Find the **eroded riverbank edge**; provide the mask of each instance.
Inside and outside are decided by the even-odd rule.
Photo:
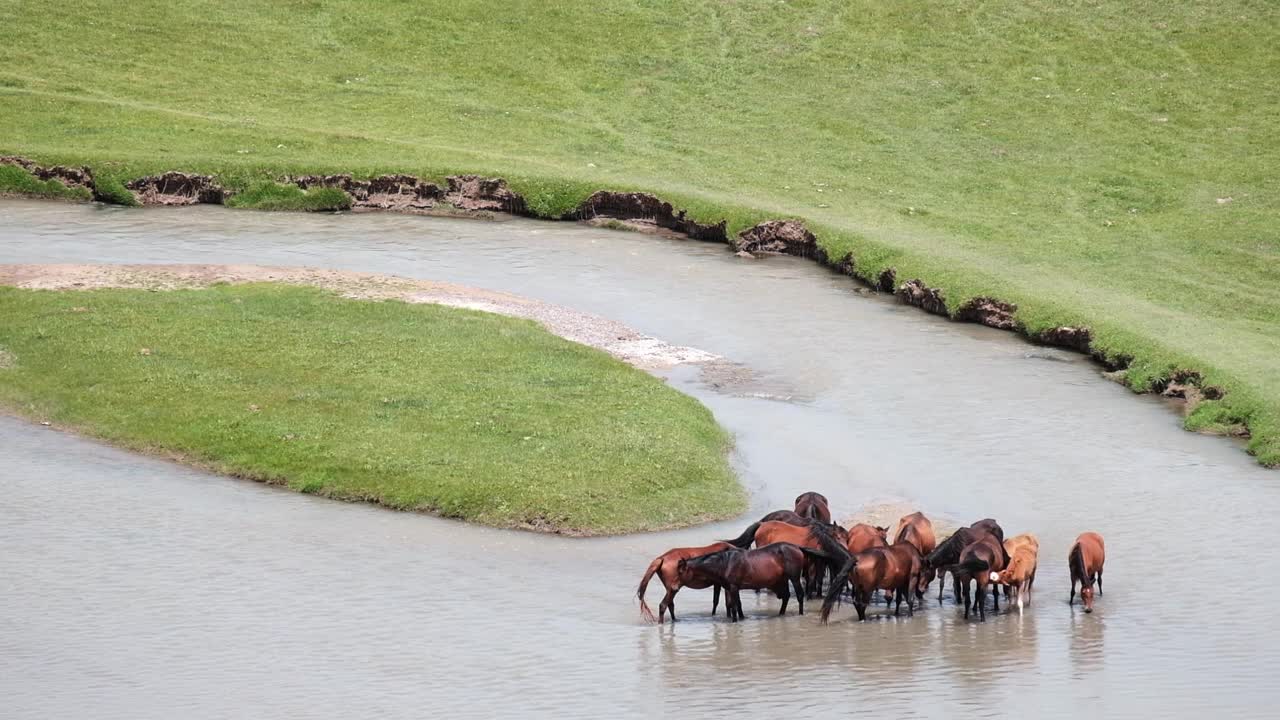
[[[729,220],[705,222],[647,192],[596,190],[577,203],[529,201],[503,178],[452,174],[441,183],[406,174],[385,174],[363,179],[347,174],[277,175],[273,184],[304,196],[315,191],[338,194],[342,202],[317,204],[300,201],[295,208],[265,205],[273,209],[346,210],[490,218],[504,214],[545,220],[572,221],[724,244],[744,258],[781,253],[811,260],[860,283],[859,292],[891,294],[901,302],[952,321],[974,323],[1017,334],[1034,343],[1062,348],[1085,354],[1101,367],[1104,376],[1136,392],[1159,394],[1182,408],[1185,429],[1250,440],[1246,449],[1268,467],[1280,465],[1270,422],[1263,427],[1255,416],[1257,402],[1221,403],[1232,392],[1253,398],[1246,387],[1217,373],[1213,382],[1192,362],[1170,362],[1158,352],[1126,351],[1100,341],[1087,322],[1063,325],[1024,322],[1017,305],[989,295],[957,299],[920,278],[902,279],[895,267],[861,266],[851,252],[835,253],[799,219],[763,220],[732,234]],[[0,163],[20,166],[39,179],[87,190],[95,200],[120,204],[165,205],[218,204],[249,208],[253,205],[235,201],[237,190],[223,186],[215,175],[169,171],[121,181],[113,176],[100,188],[90,167],[44,166],[24,157],[6,156]]]

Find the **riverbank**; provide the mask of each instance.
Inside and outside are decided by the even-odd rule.
[[[18,2],[0,12],[0,89],[7,132],[0,152],[30,156],[42,164],[89,165],[107,184],[102,195],[124,200],[125,183],[175,170],[212,176],[242,197],[278,207],[336,207],[345,201],[325,188],[282,191],[270,184],[284,179],[351,173],[356,179],[408,172],[449,194],[446,176],[502,177],[531,217],[562,218],[600,189],[650,192],[704,225],[724,223],[727,238],[769,219],[802,219],[827,257],[875,286],[887,280],[927,307],[960,316],[984,314],[1046,340],[1083,347],[1125,367],[1124,381],[1138,391],[1163,390],[1193,378],[1211,396],[1187,419],[1189,428],[1251,433],[1250,448],[1264,464],[1280,463],[1280,246],[1273,220],[1277,212],[1274,92],[1258,73],[1274,66],[1278,9],[1235,0],[1217,11],[1155,3],[948,6],[919,2],[853,9],[842,3],[597,4],[587,13],[528,5],[493,17],[487,6],[465,1],[428,12],[412,5],[366,14],[347,0],[323,0],[286,11],[240,1],[223,3],[195,17],[159,2],[130,8],[91,2],[92,25],[50,16],[39,3]],[[49,53],[72,37],[95,52]]]
[[[498,293],[368,274],[247,267],[4,266],[0,274],[1,349],[0,404],[26,417],[229,475],[282,485],[301,492],[432,513],[495,526],[580,535],[609,534],[684,526],[740,514],[746,498],[727,465],[728,438],[704,407],[649,374],[527,322],[492,312],[533,318],[560,334],[593,343],[637,365],[654,368],[712,356],[665,344],[599,318]],[[444,305],[483,307],[487,313]]]

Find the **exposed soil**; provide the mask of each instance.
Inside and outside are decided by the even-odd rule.
[[[933,314],[950,317],[941,291],[927,286],[918,278],[905,283],[897,289],[896,294],[902,302],[919,307]]]
[[[1091,333],[1089,328],[1065,326],[1046,330],[1032,336],[1032,339],[1043,344],[1069,348],[1083,353],[1090,354]]]
[[[437,184],[421,180],[415,176],[399,174],[378,176],[369,180],[356,180],[346,174],[321,176],[311,175],[294,178],[285,178],[285,182],[290,182],[305,190],[315,187],[327,187],[340,189],[351,197],[353,209],[372,209],[397,212],[423,212],[433,209],[444,197],[444,192]]]
[[[314,269],[239,265],[28,265],[0,265],[0,284],[32,289],[81,290],[111,287],[162,290],[205,287],[217,283],[277,282],[326,288],[348,298],[368,300],[400,300],[411,303],[430,303],[483,311],[535,321],[562,338],[600,349],[627,363],[651,371],[688,363],[707,363],[720,359],[717,355],[689,347],[672,345],[617,322],[552,304],[511,295],[447,283],[423,281],[378,274]]]
[[[975,322],[990,327],[1003,330],[1015,330],[1017,326],[1014,316],[1017,306],[988,297],[979,297],[966,302],[957,312],[954,318],[958,321]]]
[[[529,215],[524,198],[510,189],[503,178],[485,178],[475,175],[463,175],[447,177],[448,189],[443,198],[452,205],[463,210],[478,211],[503,212],[516,215]]]
[[[740,252],[794,255],[800,257],[825,260],[825,252],[820,256],[816,238],[803,224],[790,220],[775,220],[761,223],[741,232],[734,241],[735,248]]]
[[[71,167],[58,165],[45,167],[25,158],[14,156],[0,156],[0,164],[20,166],[43,181],[56,180],[71,188],[84,188],[92,192],[96,191],[91,170],[87,167]]]
[[[145,205],[166,205],[177,206],[199,204],[223,204],[229,193],[211,176],[194,174],[175,171],[170,171],[161,175],[143,177],[127,182],[124,186],[134,193],[137,200]]]
[[[635,192],[616,192],[601,190],[594,193],[573,211],[561,217],[564,220],[595,221],[601,219],[612,219],[626,222],[630,226],[643,230],[647,226],[664,229],[697,240],[727,242],[726,221],[715,224],[702,224],[686,217],[686,210],[676,211],[670,203],[664,202],[651,194]]]

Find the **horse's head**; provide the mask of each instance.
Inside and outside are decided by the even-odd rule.
[[[1094,591],[1093,587],[1089,586],[1090,587],[1082,587],[1080,594],[1084,607],[1085,613],[1091,613],[1093,609]]]
[[[879,537],[887,542],[887,536],[889,528],[880,526],[873,526],[874,530],[878,533]]]

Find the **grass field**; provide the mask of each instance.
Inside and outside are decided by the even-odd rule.
[[[728,217],[734,230],[770,216],[803,217],[835,256],[853,251],[859,272],[872,276],[885,266],[943,289],[952,308],[971,296],[991,295],[1017,303],[1028,327],[1087,324],[1101,347],[1137,358],[1129,379],[1140,390],[1177,368],[1193,368],[1230,392],[1191,417],[1193,427],[1246,418],[1260,461],[1280,464],[1280,146],[1280,6],[1268,0],[1226,0],[1220,3],[1096,0],[1092,2],[907,0],[895,3],[806,1],[507,3],[356,2],[335,0],[266,3],[237,0],[206,4],[74,2],[51,14],[46,3],[12,0],[0,7],[0,149],[50,162],[88,163],[101,173],[123,177],[170,169],[214,172],[238,188],[290,171],[410,172],[428,176],[464,171],[503,175],[544,215],[563,211],[598,187],[651,190],[709,220]]]
[[[593,534],[645,530],[737,515],[746,501],[725,459],[729,440],[704,407],[659,380],[600,352],[554,337],[532,322],[441,306],[348,300],[311,288],[251,285],[180,291],[104,290],[61,292],[0,289],[0,406],[138,449],[175,457],[225,473],[284,485],[302,492],[435,513],[489,524]]]

